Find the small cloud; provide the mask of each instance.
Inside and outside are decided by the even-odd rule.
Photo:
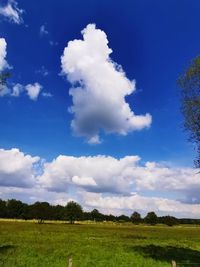
[[[24,86],[18,83],[13,86],[13,90],[11,96],[15,97],[19,97],[20,95],[24,90]]]
[[[14,0],[9,0],[7,4],[8,5],[2,6],[0,8],[0,15],[1,15],[7,19],[11,22],[14,23],[19,24],[23,23],[22,15],[24,11],[24,10],[18,8],[18,3]]]
[[[28,95],[30,99],[35,101],[35,99],[36,101],[38,97],[41,90],[42,90],[42,86],[38,83],[37,82],[33,84],[29,84],[25,86],[25,90],[26,90]]]
[[[43,66],[41,68],[36,71],[36,73],[40,74],[45,77],[49,75],[49,71]]]
[[[10,89],[5,85],[0,84],[0,97],[6,96],[6,95],[10,94]]]
[[[55,42],[51,40],[50,39],[49,44],[52,46],[57,46],[58,44],[58,42]]]
[[[51,93],[47,92],[43,92],[42,95],[44,97],[50,98],[48,97],[53,97],[53,95]]]
[[[33,84],[23,85],[18,83],[13,86],[12,90],[8,89],[7,90],[8,91],[1,92],[0,90],[0,96],[9,95],[13,97],[20,97],[20,95],[24,92],[26,92],[30,99],[36,101],[39,95],[41,90],[42,90],[42,85],[41,85],[37,82]],[[4,89],[5,91],[6,89],[6,88]]]
[[[96,135],[92,137],[88,140],[89,145],[90,144],[101,144],[102,142],[99,137],[100,136]]]
[[[44,36],[49,34],[49,32],[47,30],[45,25],[41,25],[40,30],[40,36]]]

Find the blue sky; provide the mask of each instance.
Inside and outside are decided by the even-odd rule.
[[[149,1],[145,0],[123,1],[79,1],[51,0],[38,2],[21,0],[1,1],[0,38],[4,38],[7,44],[7,53],[6,60],[11,67],[12,76],[9,80],[8,85],[10,92],[0,98],[0,147],[5,151],[10,151],[15,147],[25,155],[38,156],[48,162],[52,162],[60,155],[72,156],[76,158],[103,155],[118,159],[131,155],[138,155],[141,159],[139,165],[143,166],[148,162],[153,162],[173,170],[192,170],[195,153],[193,146],[187,141],[187,136],[182,129],[182,117],[180,113],[179,89],[177,85],[177,79],[192,59],[199,54],[200,46],[199,26],[200,22],[199,11],[200,5],[199,1],[171,1]],[[115,62],[121,65],[125,73],[124,77],[129,80],[136,80],[136,90],[130,95],[124,94],[123,100],[128,104],[131,111],[138,115],[151,114],[152,122],[136,131],[131,128],[123,135],[116,129],[110,134],[104,126],[100,127],[99,136],[100,144],[87,144],[91,133],[80,134],[81,129],[75,130],[70,126],[76,115],[81,117],[80,110],[73,114],[69,112],[68,108],[75,105],[73,96],[68,94],[72,84],[69,78],[69,69],[63,71],[61,60],[64,49],[68,47],[68,42],[83,38],[81,32],[89,24],[96,24],[96,28],[107,34],[108,45],[113,51],[109,56]],[[141,191],[141,195],[147,197],[166,197],[171,200],[186,202],[196,202],[197,193],[174,190],[172,194],[169,189],[164,192],[160,189],[150,190],[145,187]],[[113,192],[119,194],[113,197],[119,197],[126,195],[125,191],[103,189],[91,190],[90,186],[83,186],[87,181],[83,180],[82,189],[69,187],[69,198],[79,199],[73,190],[84,190],[89,194],[107,194],[103,197],[113,196]],[[27,86],[34,86],[37,82],[41,90],[34,100]],[[16,84],[20,84],[22,91],[18,97],[12,95],[12,90]],[[3,186],[2,193],[4,198],[16,195],[7,185],[8,194]],[[16,12],[15,16],[7,13],[5,9],[9,4]],[[19,192],[18,197],[26,201],[31,201],[29,196],[23,196]],[[75,90],[80,77],[77,71],[74,86]],[[44,190],[54,191],[49,184]],[[160,174],[158,180],[167,179]],[[87,87],[87,83],[83,81],[83,88]],[[88,116],[96,122],[96,117]],[[88,204],[82,200],[85,206],[93,206]],[[134,187],[133,191],[138,193],[138,189]],[[44,174],[42,180],[48,179]],[[91,128],[92,120],[88,122]],[[115,113],[114,108],[111,113]]]

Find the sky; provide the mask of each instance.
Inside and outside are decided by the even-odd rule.
[[[0,198],[5,199],[16,198],[28,203],[39,201],[65,205],[69,200],[78,201],[86,211],[96,208],[105,213],[122,214],[130,214],[136,210],[144,214],[151,210],[160,215],[174,215],[178,217],[189,217],[198,218],[200,213],[200,176],[194,168],[195,149],[187,139],[187,134],[183,130],[183,118],[180,111],[180,90],[177,85],[177,79],[200,50],[199,17],[200,2],[196,0],[158,1],[137,0],[113,1],[95,0],[55,1],[51,0],[38,2],[21,0],[0,0],[0,72],[8,71],[12,74],[5,85],[0,87]]]

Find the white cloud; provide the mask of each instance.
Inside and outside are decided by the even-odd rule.
[[[25,92],[31,100],[36,101],[38,98],[43,87],[42,85],[36,82],[33,84],[23,85],[19,83],[15,84],[12,88],[10,88],[6,85],[0,85],[0,97],[6,96],[19,97]],[[43,92],[41,95],[46,98],[49,98],[53,96],[51,93],[47,92]]]
[[[51,46],[57,46],[59,44],[57,43],[59,42],[50,40],[49,43]]]
[[[5,39],[4,38],[0,38],[0,71],[3,71],[5,68],[9,67],[9,66],[6,60],[7,50],[7,44]]]
[[[130,215],[130,211],[137,210],[148,212],[153,210],[159,214],[173,214],[180,217],[185,216],[198,217],[200,209],[200,204],[193,205],[191,204],[182,203],[179,201],[158,197],[145,197],[137,194],[130,196],[104,196],[101,194],[93,193],[89,193],[87,192],[83,194],[83,200],[86,206],[93,208],[98,208],[101,210],[107,211],[109,213],[111,209],[119,214],[125,211],[123,210],[128,210]]]
[[[4,38],[0,38],[0,72],[1,72],[5,69],[10,67],[6,60],[7,50],[7,44],[5,39]],[[6,84],[0,84],[0,97],[2,97],[9,94],[10,92],[10,90]]]
[[[25,86],[25,90],[26,90],[28,95],[31,100],[37,100],[38,97],[41,90],[42,90],[42,86],[38,83],[37,82],[33,84],[29,84]]]
[[[12,89],[7,88],[7,93],[1,95],[1,91],[0,93],[0,97],[1,96],[7,95],[6,94],[12,96],[13,97],[17,97],[21,96],[22,93],[25,92],[27,93],[28,97],[32,100],[36,101],[37,100],[40,93],[43,87],[39,83],[35,82],[37,83],[31,84],[25,85],[25,86],[19,83],[15,84]],[[48,94],[43,96],[47,97],[49,93],[45,93]]]
[[[11,22],[18,24],[19,24],[23,23],[22,14],[24,12],[23,10],[18,8],[18,5],[16,1],[14,0],[8,0],[8,1],[7,5],[3,6],[0,7],[0,15],[4,16],[6,18]]]
[[[100,144],[101,142],[101,141],[98,135],[95,135],[89,139],[88,142],[88,143],[93,145],[94,144]]]
[[[95,28],[95,24],[89,24],[82,32],[83,40],[74,40],[69,42],[61,58],[62,70],[63,74],[66,74],[68,79],[72,83],[73,87],[69,90],[72,97],[73,105],[70,109],[74,116],[71,126],[75,134],[86,137],[90,143],[99,143],[99,132],[102,128],[107,133],[115,133],[125,135],[129,132],[142,129],[151,125],[151,115],[135,115],[126,101],[125,97],[132,94],[135,90],[135,81],[132,81],[127,78],[125,73],[120,66],[113,62],[109,55],[113,52],[108,46],[108,42],[107,37],[104,31]]]
[[[18,83],[13,86],[13,90],[11,94],[11,95],[15,97],[19,97],[20,95],[24,90],[24,86]]]
[[[42,95],[44,97],[50,98],[48,97],[53,97],[53,95],[51,93],[47,92],[43,92]]]
[[[18,83],[14,85],[12,89],[9,88],[8,85],[5,84],[5,85],[0,84],[0,97],[2,97],[8,95],[15,97],[19,97],[20,96],[22,92],[26,91],[27,93],[27,94],[31,100],[37,100],[38,97],[43,86],[36,82],[37,83],[31,84],[29,84],[25,86],[21,84]],[[10,67],[6,60],[7,50],[6,52],[7,44],[4,38],[0,38],[0,72],[4,70],[6,68],[10,68]],[[50,96],[50,94],[48,93],[46,93],[45,97]]]
[[[36,73],[40,74],[45,77],[49,75],[49,71],[43,66],[41,68],[36,71]]]
[[[43,36],[50,34],[49,33],[47,30],[45,25],[41,25],[40,30],[40,35]]]
[[[132,182],[132,176],[131,170],[136,164],[140,157],[134,156],[128,156],[118,160],[118,159],[112,157],[106,156],[80,157],[60,156],[51,162],[44,165],[44,171],[43,175],[38,179],[42,185],[50,190],[65,191],[67,190],[69,186],[74,184],[85,187],[88,190],[98,192],[121,193],[129,193]]]
[[[77,185],[84,186],[95,186],[97,185],[95,181],[92,177],[85,177],[73,176],[72,178],[72,182]]]
[[[119,159],[107,156],[80,157],[60,156],[51,162],[45,164],[43,174],[39,180],[43,185],[51,190],[65,191],[69,186],[74,183],[81,186],[87,187],[87,190],[97,192],[120,193],[128,195],[135,191],[140,192],[144,192],[149,191],[182,193],[185,195],[190,195],[193,190],[200,190],[200,174],[195,170],[191,168],[175,168],[163,166],[153,162],[148,162],[144,165],[140,164],[138,156],[129,156]]]
[[[50,162],[43,162],[40,158],[25,154],[18,149],[9,149],[11,150],[0,149],[0,197],[5,198],[10,198],[15,197],[24,201],[33,202],[39,200],[48,201],[52,203],[61,204],[66,203],[69,199],[73,199],[88,209],[97,208],[104,212],[108,212],[112,211],[114,214],[125,213],[129,214],[134,210],[138,210],[142,213],[153,210],[160,214],[170,214],[178,216],[185,216],[198,217],[200,209],[200,175],[197,170],[186,168],[165,167],[154,162],[148,162],[144,165],[141,165],[138,156],[129,156],[119,159],[108,156],[96,156],[80,157],[66,156],[62,155]]]
[[[8,85],[4,85],[0,84],[0,97],[3,97],[9,94],[10,94],[10,89],[6,86]]]
[[[23,201],[26,203],[33,203],[37,201],[42,201],[40,202],[46,201],[52,204],[57,205],[57,204],[62,205],[66,205],[68,201],[72,200],[73,198],[71,194],[56,192],[48,191],[45,189],[37,186],[29,188],[11,187],[6,187],[0,186],[0,198],[5,199],[13,199],[11,198],[19,199]]]
[[[19,149],[14,148],[9,150],[1,149],[0,150],[0,186],[26,187],[29,187],[35,184],[35,178],[34,165],[41,159],[38,157],[33,157],[29,155],[25,155],[23,152],[19,151]]]
[[[190,168],[182,168],[168,167],[160,165],[154,162],[147,162],[144,167],[140,166],[134,170],[133,175],[136,179],[136,186],[137,190],[149,190],[172,191],[170,190],[182,191],[190,189],[199,187],[200,191],[200,175],[197,170]]]

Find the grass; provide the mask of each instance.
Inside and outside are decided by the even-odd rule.
[[[72,225],[57,223],[52,223],[38,224],[33,222],[0,221],[0,267],[66,267],[68,257],[72,256],[73,260],[73,267],[106,267],[126,267],[149,267],[153,266],[160,267],[169,267],[172,259],[178,262],[183,261],[187,263],[197,262],[199,265],[194,265],[195,267],[200,266],[200,232],[200,227],[185,227],[147,226],[122,225],[108,224],[80,224]],[[193,265],[182,265],[189,267]]]

